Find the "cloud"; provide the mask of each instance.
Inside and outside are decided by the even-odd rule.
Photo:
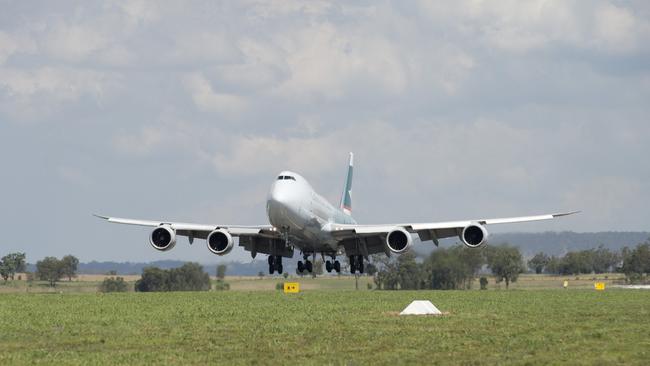
[[[84,97],[89,97],[92,102],[99,106],[116,91],[120,89],[120,76],[113,74],[87,70],[53,67],[48,67],[34,69],[0,68],[0,88],[3,92],[0,96],[0,111],[11,116],[14,120],[19,121],[23,119],[32,121],[59,110],[66,105],[71,105],[79,101]]]
[[[642,157],[650,154],[647,142],[650,89],[648,5],[642,1],[526,1],[386,2],[276,1],[215,2],[198,0],[187,3],[135,1],[113,3],[7,4],[0,39],[0,163],[13,173],[7,179],[8,191],[23,194],[2,198],[7,212],[23,212],[1,217],[17,233],[31,230],[16,217],[38,212],[44,203],[57,208],[56,221],[43,220],[41,233],[63,231],[76,222],[76,237],[59,243],[58,250],[92,259],[130,259],[175,258],[204,260],[205,250],[179,246],[171,253],[152,253],[137,228],[108,228],[78,219],[97,207],[122,215],[149,218],[163,217],[201,222],[265,223],[264,198],[275,173],[289,168],[305,175],[317,190],[334,202],[340,193],[348,151],[356,152],[355,215],[361,222],[415,221],[526,214],[567,209],[584,209],[584,214],[564,221],[521,227],[525,230],[640,230],[646,227],[644,212],[650,203],[649,170],[643,168]],[[36,232],[24,248],[34,257],[42,254],[38,243],[48,240]],[[88,248],[85,237],[99,238],[96,246]],[[23,242],[23,238],[9,233],[8,241]],[[22,199],[38,193],[38,199]]]
[[[203,110],[232,115],[238,114],[246,109],[246,101],[243,97],[233,94],[215,92],[212,86],[207,79],[200,74],[194,73],[184,77],[183,81],[185,86],[190,94],[196,106]]]
[[[32,38],[23,34],[11,34],[6,32],[0,31],[0,67],[13,55],[22,53],[25,54],[33,54],[36,50],[36,45]]]

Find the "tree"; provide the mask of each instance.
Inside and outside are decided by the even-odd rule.
[[[62,265],[63,273],[64,276],[68,277],[69,281],[71,281],[72,277],[75,277],[79,262],[79,260],[75,257],[71,255],[68,255],[63,257],[61,261]]]
[[[216,270],[216,275],[217,279],[222,280],[224,280],[226,273],[227,269],[227,265],[223,264],[218,264]]]
[[[36,263],[37,273],[37,277],[41,280],[48,281],[50,286],[54,287],[56,283],[64,274],[63,265],[61,261],[54,257],[47,257],[42,260]]]
[[[597,249],[593,251],[593,262],[592,264],[594,272],[599,274],[609,272],[613,270],[620,263],[621,259],[620,253],[613,252],[606,248],[601,244]]]
[[[488,280],[486,277],[481,277],[480,280],[480,289],[483,290],[487,290]]]
[[[141,279],[137,280],[135,284],[135,290],[142,292],[152,292],[169,291],[169,273],[166,271],[156,267],[145,267],[143,271]]]
[[[505,244],[500,246],[493,246],[488,248],[487,253],[487,264],[496,278],[496,282],[498,283],[505,280],[506,284],[506,290],[511,282],[516,282],[518,275],[525,270],[521,254],[518,248]]]
[[[17,272],[24,272],[26,269],[26,265],[25,260],[26,256],[25,253],[11,253],[4,256],[0,261],[0,276],[6,281],[10,278],[14,281],[14,277]]]
[[[419,289],[422,278],[420,265],[415,261],[415,255],[412,251],[408,251],[400,255],[397,260],[398,281],[401,289],[408,290],[415,290]]]
[[[625,274],[628,281],[633,282],[641,281],[643,278],[643,274],[650,274],[650,240],[645,243],[637,245],[637,247],[631,250],[627,248],[624,248],[623,253],[623,262],[621,270]]]
[[[204,271],[202,266],[197,263],[189,262],[178,268],[167,270],[163,270],[156,267],[148,267],[144,269],[141,279],[135,282],[135,291],[146,292],[175,291],[209,291],[211,286],[209,275]]]
[[[532,258],[528,261],[528,267],[533,270],[534,270],[536,274],[541,274],[549,262],[550,259],[549,256],[542,252],[539,252]]]
[[[545,267],[545,272],[551,274],[559,274],[560,272],[560,260],[559,258],[555,256],[551,256],[548,261]]]
[[[468,248],[463,245],[458,245],[448,249],[440,248],[433,252],[431,254],[424,263],[424,269],[426,279],[425,283],[427,288],[448,290],[453,289],[469,289],[477,273],[483,265],[485,261],[482,249],[472,249]]]
[[[376,265],[372,262],[368,262],[365,266],[365,273],[370,276],[374,276],[377,272],[378,270]]]
[[[591,273],[593,270],[593,252],[588,250],[584,250],[586,251],[569,252],[562,258],[560,259],[559,266],[559,273],[565,275],[573,275]]]
[[[113,292],[124,292],[128,291],[128,284],[124,280],[124,278],[120,277],[108,277],[110,278],[105,278],[103,282],[99,285],[99,291],[104,293]]]

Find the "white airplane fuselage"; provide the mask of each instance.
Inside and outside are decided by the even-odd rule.
[[[315,192],[311,186],[303,177],[296,173],[288,171],[282,171],[272,185],[267,200],[267,213],[270,224],[281,230],[285,230],[289,235],[291,244],[305,251],[311,252],[336,251],[338,248],[336,240],[328,229],[329,224],[357,224],[354,219],[340,209],[336,208],[324,198]]]

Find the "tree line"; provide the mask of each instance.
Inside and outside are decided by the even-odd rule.
[[[455,289],[470,289],[480,270],[485,266],[490,269],[498,283],[505,282],[507,288],[511,283],[516,281],[520,273],[524,272],[525,268],[522,256],[518,248],[507,245],[491,246],[475,249],[468,248],[463,245],[457,245],[450,248],[440,248],[434,251],[421,262],[416,261],[415,255],[411,252],[404,253],[395,259],[387,258],[383,256],[373,256],[372,262],[378,267],[373,279],[378,289],[390,290],[405,289],[403,290],[434,289],[450,290]]]
[[[33,275],[39,280],[46,281],[53,287],[62,278],[66,276],[70,282],[74,276],[75,278],[79,260],[72,255],[68,255],[59,260],[54,257],[47,257],[36,263],[36,271]],[[10,279],[14,281],[16,273],[26,272],[27,265],[25,253],[16,252],[7,254],[0,259],[0,275],[5,282]],[[33,276],[29,272],[28,276]]]
[[[438,248],[422,261],[418,261],[412,252],[405,253],[395,259],[379,255],[371,256],[371,262],[376,266],[377,270],[373,277],[377,289],[391,290],[404,289],[414,290],[419,289],[469,289],[481,271],[490,270],[497,283],[504,282],[507,289],[512,282],[516,282],[520,274],[529,271],[541,274],[571,275],[614,272],[625,273],[627,283],[638,283],[650,281],[650,240],[631,248],[624,247],[620,252],[610,250],[601,245],[595,249],[568,252],[563,256],[550,256],[542,252],[538,253],[525,263],[519,248],[506,244],[488,246],[476,249],[468,248],[462,245],[457,245],[450,248]],[[487,286],[487,279],[481,277],[481,287]]]

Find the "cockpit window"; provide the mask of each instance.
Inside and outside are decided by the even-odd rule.
[[[278,176],[277,180],[292,180],[296,181],[295,177],[291,176]]]

